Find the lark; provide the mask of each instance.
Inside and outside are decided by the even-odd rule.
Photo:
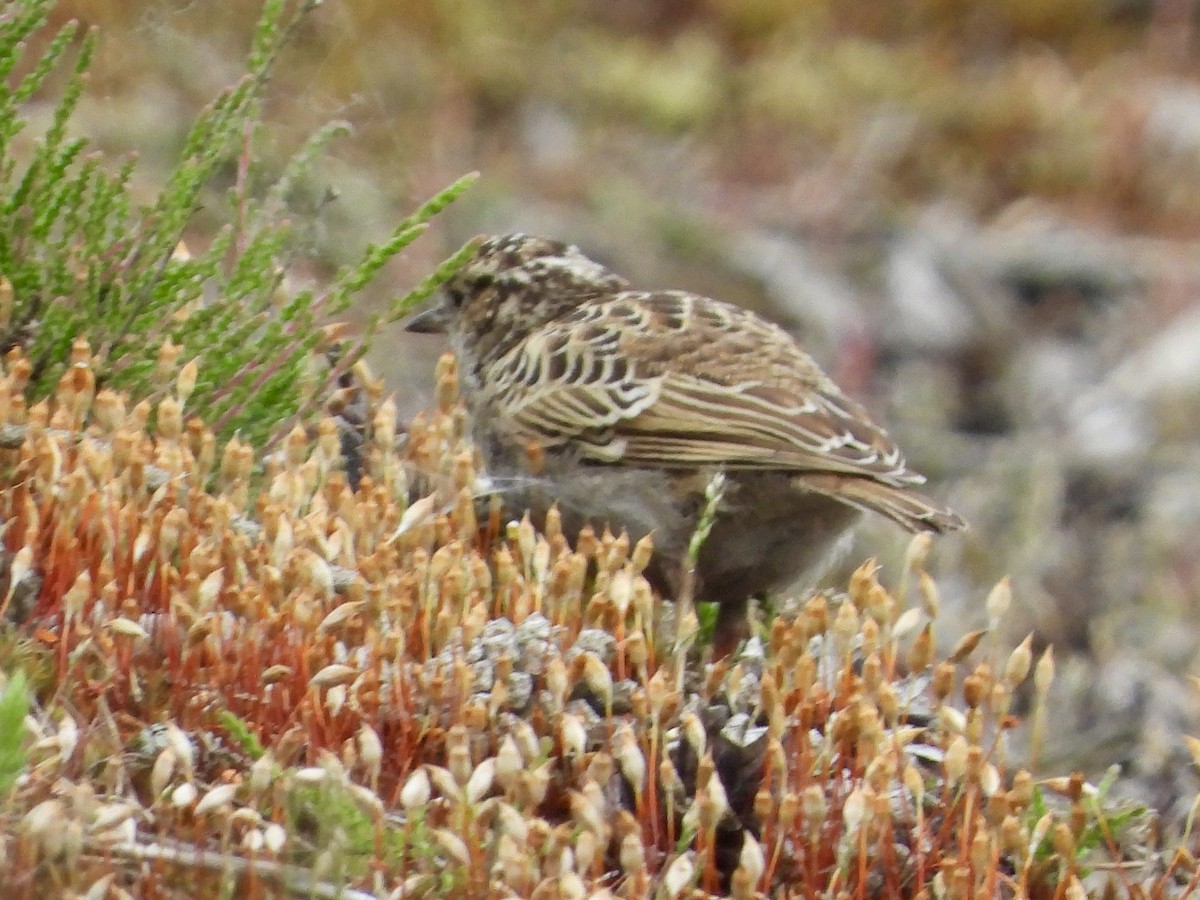
[[[689,544],[705,505],[705,489],[717,472],[724,472],[726,485],[714,523],[691,572],[696,599],[719,602],[716,644],[728,650],[745,634],[748,598],[776,594],[817,578],[865,510],[881,514],[910,532],[945,532],[964,527],[959,515],[917,490],[925,478],[908,467],[902,452],[862,406],[843,393],[785,331],[748,310],[682,290],[635,290],[626,280],[564,242],[522,234],[488,238],[443,289],[442,301],[409,321],[409,332],[446,332],[456,354],[474,438],[509,510],[540,518],[557,502],[568,535],[585,525],[627,531],[633,542],[651,533],[656,554],[646,574],[665,597],[676,596],[684,576]]]

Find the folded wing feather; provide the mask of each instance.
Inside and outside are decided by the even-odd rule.
[[[678,467],[721,465],[731,468],[765,468],[865,476],[896,487],[917,484],[924,480],[907,468],[901,453],[882,430],[869,421],[862,409],[824,378],[813,379],[811,362],[796,348],[795,377],[766,384],[752,378],[723,377],[721,368],[701,367],[700,372],[675,370],[664,357],[664,340],[654,344],[654,358],[641,358],[637,350],[650,344],[620,339],[623,329],[570,321],[547,325],[510,352],[492,371],[494,380],[484,387],[520,437],[550,447],[572,441],[584,457],[603,462]]]

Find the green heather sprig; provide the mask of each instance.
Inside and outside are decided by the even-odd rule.
[[[19,670],[5,679],[0,675],[0,802],[4,799],[27,763],[27,756],[23,745],[25,735],[24,720],[30,709],[30,701],[25,674]]]
[[[468,242],[459,250],[439,265],[431,274],[427,276],[413,289],[393,303],[389,315],[389,320],[395,321],[406,316],[425,300],[434,294],[475,252],[479,244],[479,239],[475,238]],[[477,178],[477,172],[459,180],[452,188],[459,185],[468,186]]]
[[[316,3],[269,0],[263,7],[244,75],[200,112],[185,138],[179,161],[154,202],[138,209],[128,187],[136,162],[133,156],[114,165],[69,133],[68,125],[82,95],[97,36],[70,22],[59,30],[13,88],[6,83],[22,66],[29,39],[46,26],[54,0],[30,0],[21,13],[0,19],[0,275],[10,283],[15,301],[0,325],[0,350],[19,344],[32,362],[34,394],[48,394],[66,369],[72,340],[84,336],[96,351],[98,376],[107,386],[127,389],[136,398],[164,391],[158,350],[167,340],[178,347],[179,363],[197,359],[202,377],[189,401],[189,411],[207,418],[224,438],[236,432],[252,444],[267,445],[282,422],[297,420],[317,408],[330,380],[312,376],[312,353],[321,339],[319,325],[342,312],[388,261],[424,233],[430,220],[468,188],[478,176],[470,175],[448,186],[399,223],[386,241],[364,248],[358,261],[343,268],[326,290],[290,290],[285,277],[298,251],[294,224],[288,219],[288,200],[332,141],[350,132],[346,123],[333,122],[316,131],[275,175],[258,156],[263,102],[271,68],[302,17]],[[55,72],[70,66],[49,126],[23,159],[13,155],[13,137],[30,126],[23,106],[53,86]],[[185,252],[181,241],[203,206],[223,219],[207,241]],[[456,254],[408,296],[431,291],[454,270]],[[340,360],[347,367],[361,357],[379,319]],[[231,170],[237,173],[223,203],[213,202],[214,186]]]

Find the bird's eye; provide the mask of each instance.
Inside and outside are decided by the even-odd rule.
[[[460,289],[448,289],[447,295],[453,308],[457,310],[462,308],[465,302],[466,296],[465,292]]]

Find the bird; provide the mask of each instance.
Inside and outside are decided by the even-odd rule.
[[[440,299],[406,323],[409,333],[445,333],[455,355],[472,438],[509,511],[528,512],[539,522],[555,504],[568,535],[587,525],[625,531],[633,542],[652,534],[654,553],[644,574],[663,597],[675,597],[688,578],[695,598],[719,604],[713,643],[726,653],[748,634],[748,600],[772,596],[815,579],[846,546],[848,536],[864,511],[880,514],[910,532],[946,533],[965,526],[962,517],[916,489],[926,479],[909,467],[900,449],[859,403],[847,396],[785,330],[749,310],[682,290],[640,290],[569,243],[519,232],[479,239],[475,252],[442,287]],[[708,534],[689,567],[689,545],[712,494],[705,492],[719,472],[725,483]]]

